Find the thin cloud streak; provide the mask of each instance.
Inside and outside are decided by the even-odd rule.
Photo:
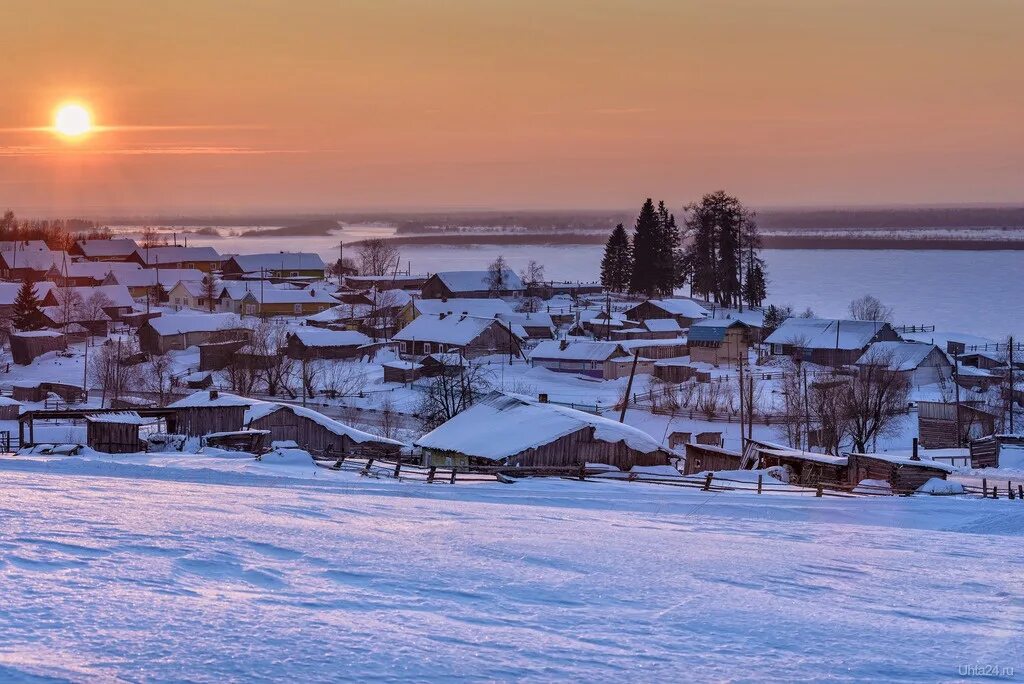
[[[151,156],[164,155],[175,156],[198,155],[261,155],[284,154],[305,154],[308,150],[267,149],[221,146],[191,146],[80,150],[64,148],[21,146],[0,147],[0,157],[34,157],[57,156]]]

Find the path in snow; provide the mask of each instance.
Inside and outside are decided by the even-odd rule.
[[[1024,669],[1024,593],[1019,549],[1024,503],[937,498],[848,500],[730,495],[634,484],[551,481],[473,486],[423,485],[343,477],[305,482],[252,475],[85,463],[3,459],[0,470],[0,679],[29,678],[223,681],[285,678],[297,681],[380,678],[526,678],[550,680],[809,679],[950,679],[961,664],[992,663]]]

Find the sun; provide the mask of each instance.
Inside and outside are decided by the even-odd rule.
[[[57,108],[54,115],[53,128],[57,133],[69,138],[78,138],[90,132],[93,128],[91,114],[85,106],[77,103],[64,103]]]

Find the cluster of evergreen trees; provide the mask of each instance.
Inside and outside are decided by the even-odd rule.
[[[704,195],[700,201],[687,206],[684,226],[682,231],[662,201],[656,206],[649,197],[638,215],[632,241],[622,224],[617,225],[608,240],[601,266],[602,285],[613,291],[628,291],[649,296],[666,295],[690,281],[692,294],[703,297],[721,306],[729,307],[741,305],[760,306],[766,296],[766,280],[764,263],[759,254],[761,242],[753,212],[746,209],[738,199],[720,191]],[[680,247],[684,237],[689,239],[686,248]]]

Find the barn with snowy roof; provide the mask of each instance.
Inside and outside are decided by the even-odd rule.
[[[293,441],[301,448],[315,455],[332,456],[350,456],[381,457],[397,455],[405,445],[401,442],[361,431],[306,407],[289,404],[256,401],[245,409],[244,422],[249,429],[269,430],[271,441]]]
[[[599,416],[523,396],[494,392],[414,442],[423,450],[426,464],[436,466],[502,465],[525,467],[574,467],[588,463],[606,463],[627,471],[634,466],[668,465],[671,452],[648,434],[636,428]]]

